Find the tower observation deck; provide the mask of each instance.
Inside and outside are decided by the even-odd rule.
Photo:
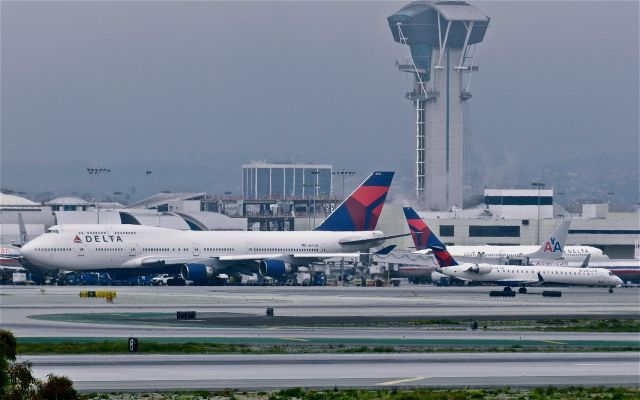
[[[388,23],[395,41],[409,47],[409,55],[406,60],[397,61],[398,70],[413,75],[412,90],[406,94],[406,98],[412,101],[415,107],[416,140],[415,188],[418,201],[429,209],[438,211],[447,210],[454,206],[462,206],[463,195],[464,143],[464,103],[472,97],[469,89],[471,74],[479,68],[474,63],[475,45],[483,40],[490,19],[477,8],[463,1],[414,1],[388,17]]]

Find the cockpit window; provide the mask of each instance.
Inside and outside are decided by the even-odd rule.
[[[614,275],[610,270],[608,273],[609,276],[613,276]]]
[[[44,233],[59,233],[61,232],[57,229],[51,228],[45,231],[47,232]]]

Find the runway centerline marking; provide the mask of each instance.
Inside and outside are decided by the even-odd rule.
[[[279,339],[294,341],[307,342],[310,340],[300,338],[282,337]]]
[[[409,378],[392,381],[384,382],[377,384],[377,386],[387,386],[417,381],[425,379],[427,379],[427,377],[412,377],[414,378]]]

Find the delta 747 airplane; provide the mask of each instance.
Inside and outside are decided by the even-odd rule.
[[[532,266],[524,265],[495,265],[483,263],[458,263],[449,252],[446,247],[417,215],[412,208],[404,208],[412,235],[419,243],[424,243],[425,247],[431,250],[439,265],[436,270],[440,273],[466,281],[487,282],[505,286],[505,290],[511,291],[511,286],[521,286],[520,293],[526,293],[525,285],[537,286],[545,284],[600,286],[608,287],[611,293],[614,287],[622,285],[623,281],[605,268]]]
[[[386,236],[375,228],[393,177],[394,172],[374,172],[313,231],[286,231],[282,232],[264,231],[184,231],[140,225],[60,225],[51,227],[43,234],[23,246],[21,253],[27,261],[49,268],[70,271],[106,272],[118,278],[149,273],[180,273],[183,278],[197,282],[204,282],[220,273],[251,273],[259,270],[262,275],[276,277],[281,276],[313,261],[342,256],[376,247],[388,239],[406,235]]]
[[[561,221],[544,243],[539,246],[505,245],[491,245],[477,246],[457,245],[448,247],[449,252],[455,257],[466,259],[524,259],[534,265],[561,266],[580,266],[589,257],[589,261],[604,261],[610,259],[600,249],[590,246],[565,246],[569,228],[571,221]],[[405,217],[409,226],[413,230],[412,224],[424,225],[423,221],[411,207],[404,207]],[[414,244],[418,253],[430,253],[424,242],[428,237],[422,237],[422,242],[417,241],[414,235]]]

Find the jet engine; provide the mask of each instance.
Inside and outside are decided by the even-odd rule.
[[[181,277],[185,280],[189,280],[200,283],[205,281],[210,278],[214,277],[214,271],[212,267],[204,264],[189,263],[182,266],[180,273]]]
[[[262,276],[266,276],[274,278],[282,277],[282,276],[291,272],[291,265],[280,260],[264,260],[260,262],[259,268],[259,272]]]
[[[491,265],[485,264],[478,264],[468,268],[467,271],[472,272],[479,274],[485,274],[490,273],[492,269]]]

